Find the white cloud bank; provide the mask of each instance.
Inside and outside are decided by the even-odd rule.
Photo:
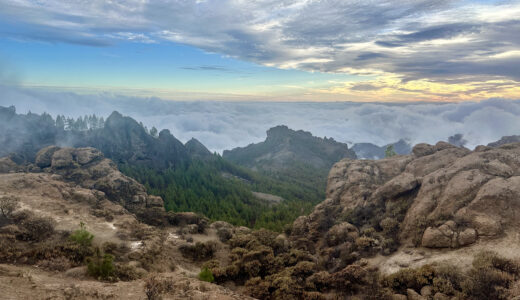
[[[0,106],[15,105],[20,113],[31,111],[37,113],[47,112],[53,115],[60,114],[75,116],[95,113],[106,117],[114,110],[130,116],[150,127],[154,126],[160,129],[168,129],[178,138],[184,142],[195,136],[210,149],[218,152],[264,140],[266,130],[274,126],[284,124],[293,129],[302,129],[321,137],[328,136],[342,142],[369,142],[381,145],[396,141],[401,138],[407,138],[413,144],[421,142],[433,143],[443,140],[456,133],[462,133],[468,142],[467,147],[472,147],[494,141],[505,135],[520,134],[520,101],[495,99],[479,102],[474,102],[439,104],[433,103],[394,104],[340,102],[336,103],[292,103],[270,102],[216,102],[208,101],[186,102],[166,101],[156,98],[136,98],[107,94],[89,95],[5,87],[0,89]]]

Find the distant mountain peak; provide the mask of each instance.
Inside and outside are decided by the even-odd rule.
[[[332,164],[344,158],[356,158],[355,153],[349,149],[347,144],[337,142],[331,139],[316,137],[309,132],[301,130],[296,131],[291,129],[285,125],[279,125],[267,130],[267,136],[265,141],[256,144],[252,144],[242,148],[238,148],[224,151],[223,156],[232,161],[252,168],[261,169],[265,168],[277,170],[286,168],[290,164],[298,163],[308,165],[317,168],[330,168]]]
[[[201,142],[194,138],[192,138],[187,142],[185,143],[185,147],[188,152],[191,156],[205,157],[210,156],[212,155],[211,151],[206,148]]]

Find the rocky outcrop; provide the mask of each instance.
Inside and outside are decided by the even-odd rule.
[[[190,155],[192,157],[201,158],[199,159],[204,159],[208,158],[212,156],[212,154],[201,142],[194,138],[192,138],[184,145],[187,151]]]
[[[155,209],[164,210],[163,206],[163,202],[160,197],[148,195],[144,187],[135,180],[120,173],[115,164],[104,156],[100,151],[94,148],[62,148],[54,146],[49,146],[39,151],[36,156],[35,161],[38,166],[42,168],[42,171],[60,175],[67,181],[71,181],[83,188],[88,189],[92,189],[98,191],[112,201],[120,204],[132,212],[139,213],[143,210]],[[85,200],[92,201],[92,193],[85,195],[75,193],[72,197]]]
[[[247,147],[224,151],[223,157],[233,162],[252,168],[260,168],[275,170],[280,170],[289,167],[296,162],[302,164],[310,165],[315,168],[329,168],[337,161],[344,158],[356,158],[355,154],[346,144],[338,142],[331,138],[321,138],[313,136],[310,132],[292,130],[285,126],[277,126],[267,130],[267,137],[265,141],[257,144],[248,145]]]
[[[345,159],[335,164],[329,174],[326,200],[317,206],[309,216],[300,217],[293,225],[293,241],[306,236],[317,243],[319,251],[330,247],[330,236],[337,237],[338,228],[334,223],[346,221],[355,226],[362,236],[364,231],[369,228],[382,235],[380,242],[383,246],[385,238],[397,239],[399,244],[421,246],[431,248],[456,248],[471,245],[481,238],[499,238],[508,228],[517,228],[520,224],[520,160],[520,143],[504,145],[496,148],[482,146],[473,151],[442,142],[435,145],[419,144],[414,147],[411,155],[400,156],[379,160],[355,160]],[[345,235],[343,242],[347,242],[351,239]],[[342,242],[334,240],[335,245]],[[393,221],[397,226],[392,227]]]
[[[520,142],[520,135],[513,135],[511,136],[503,136],[500,140],[493,142],[490,143],[486,146],[493,147],[498,147],[503,145],[512,143],[516,143]]]

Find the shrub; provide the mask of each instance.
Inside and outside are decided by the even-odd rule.
[[[115,268],[113,264],[114,257],[109,254],[102,254],[100,249],[96,248],[94,256],[87,259],[88,264],[87,265],[88,274],[99,279],[104,280],[114,280],[115,276]]]
[[[217,235],[220,241],[222,242],[226,242],[231,239],[233,235],[232,234],[231,229],[223,227],[224,228],[219,228],[217,231]]]
[[[184,256],[190,258],[195,261],[211,259],[213,257],[216,250],[216,244],[213,242],[208,242],[204,243],[198,242],[194,245],[183,245],[178,248]]]
[[[86,230],[85,223],[81,222],[80,223],[80,229],[78,229],[72,233],[69,237],[70,240],[78,244],[83,247],[87,247],[91,246],[94,236],[89,232]]]
[[[391,274],[383,278],[382,281],[382,285],[393,289],[400,293],[406,293],[406,290],[409,289],[420,290],[423,286],[427,285],[431,285],[435,276],[435,272],[434,268],[430,265],[425,265],[417,269],[403,269],[393,274]]]
[[[0,211],[3,217],[10,219],[12,216],[13,211],[18,207],[19,203],[19,198],[14,196],[5,196],[0,198]]]
[[[146,279],[145,282],[144,289],[148,300],[158,300],[162,299],[161,295],[164,291],[164,287],[161,281],[159,281],[155,275],[152,275]]]
[[[115,267],[115,274],[118,279],[124,281],[130,281],[138,279],[141,277],[141,274],[137,272],[136,268],[133,266],[128,265],[116,264]]]
[[[54,232],[54,220],[48,217],[39,217],[29,212],[25,217],[20,223],[20,226],[24,229],[20,237],[23,240],[37,241],[41,241],[51,236]]]
[[[462,288],[465,295],[470,298],[481,299],[507,299],[508,295],[507,290],[515,279],[515,275],[519,274],[520,267],[518,264],[511,260],[500,257],[495,253],[491,252],[482,252],[475,257],[473,263],[473,267],[469,272],[467,278],[462,284]]]
[[[60,256],[61,257],[52,258],[44,260],[39,261],[38,264],[41,268],[52,271],[63,271],[67,270],[72,267],[71,266],[71,262],[66,257]]]
[[[206,267],[202,269],[198,276],[199,279],[203,281],[209,282],[211,283],[215,281],[215,279],[210,269]]]

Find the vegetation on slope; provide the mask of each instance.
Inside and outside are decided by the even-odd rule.
[[[55,121],[49,114],[16,114],[14,107],[0,109],[0,140],[11,146],[1,149],[0,155],[17,153],[17,163],[30,162],[41,148],[51,145],[67,145],[77,147],[94,147],[102,151],[106,157],[116,162],[125,174],[136,179],[147,187],[149,193],[163,197],[167,211],[194,211],[205,215],[213,220],[223,220],[234,224],[280,231],[297,217],[309,213],[312,207],[323,199],[328,169],[319,169],[296,161],[287,163],[290,167],[283,172],[265,171],[262,176],[257,172],[239,167],[217,155],[211,154],[200,142],[193,140],[184,145],[167,130],[163,130],[158,135],[156,129],[149,130],[141,123],[115,112],[105,120],[96,116],[87,116],[76,119],[59,115]],[[261,192],[275,195],[285,199],[280,203],[271,203],[256,198],[251,192]]]
[[[213,220],[223,220],[233,224],[259,228],[266,228],[278,231],[282,230],[285,225],[290,223],[298,216],[309,213],[318,200],[323,198],[322,194],[309,185],[303,185],[289,179],[270,178],[239,167],[223,159],[215,154],[212,159],[203,161],[195,160],[188,166],[183,168],[160,170],[147,167],[125,164],[120,166],[121,171],[126,175],[134,178],[146,186],[149,193],[163,197],[166,210],[177,211],[191,211],[203,214]],[[280,204],[272,204],[254,197],[251,191],[255,191],[279,195],[285,199]]]

